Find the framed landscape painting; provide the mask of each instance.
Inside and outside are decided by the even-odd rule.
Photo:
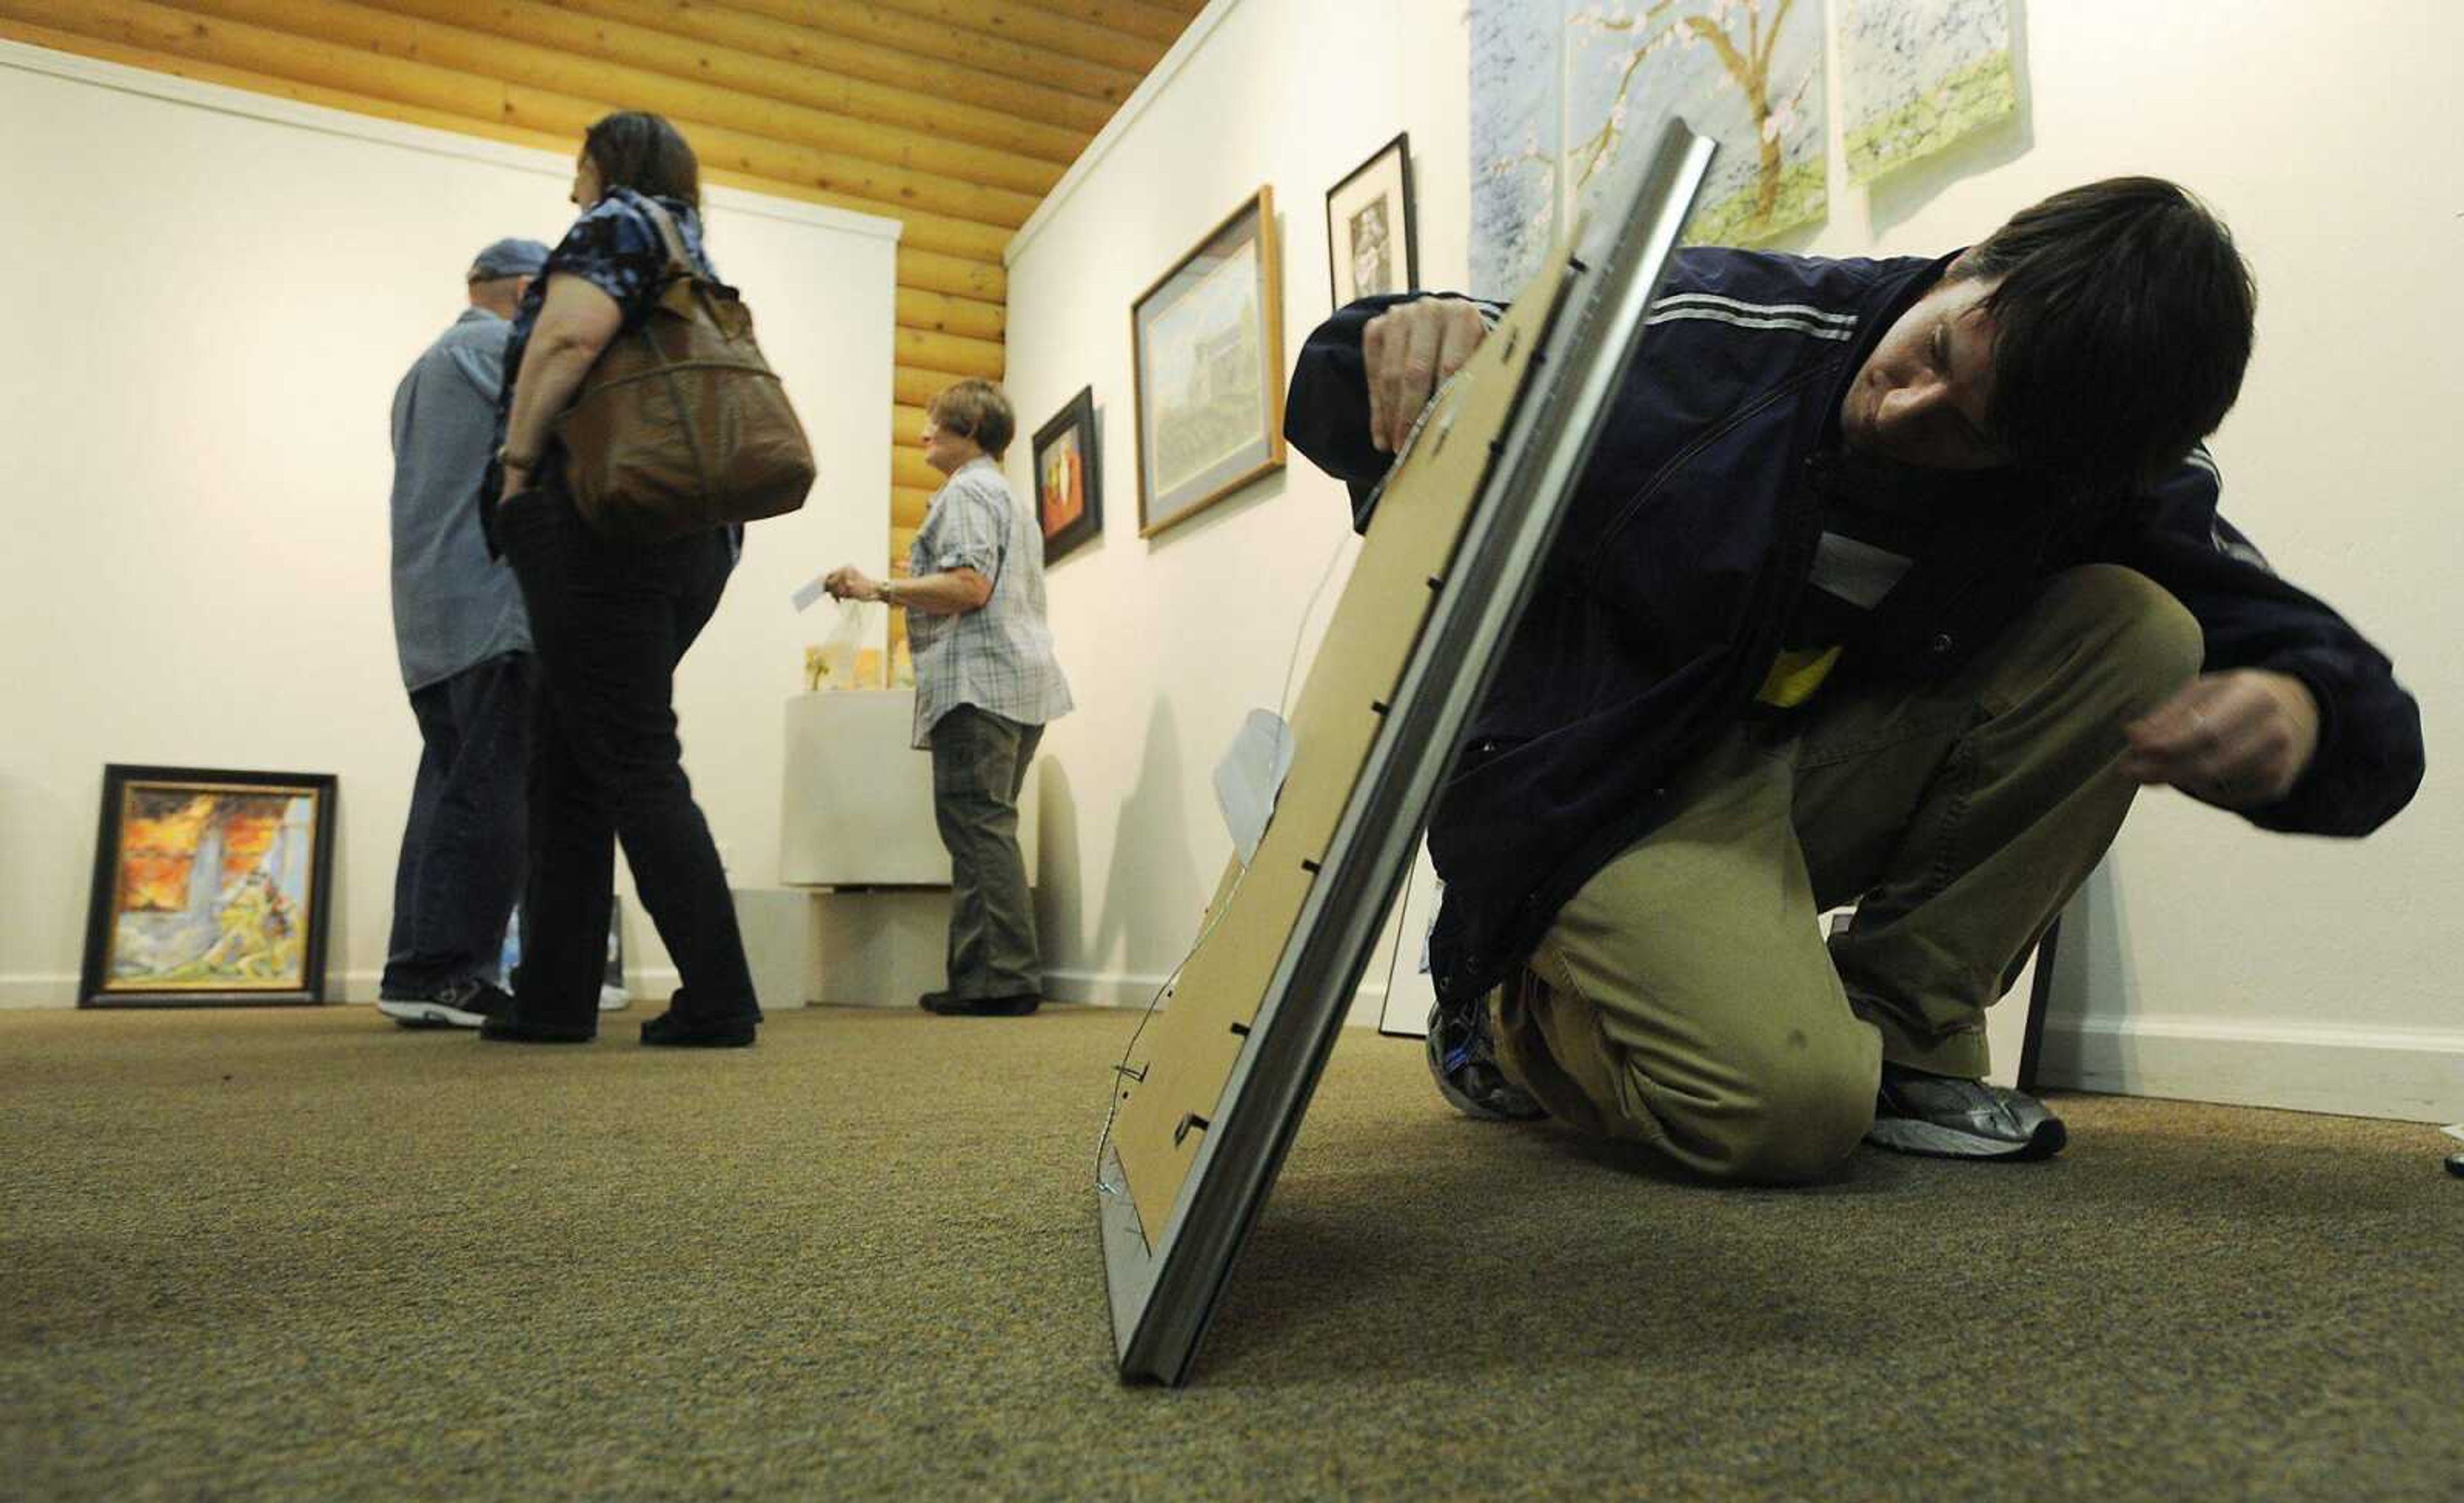
[[[1281,289],[1271,187],[1264,188],[1208,234],[1133,304],[1133,324],[1140,535],[1149,537],[1189,519],[1284,465]]]
[[[337,781],[333,775],[108,764],[104,776],[79,998],[85,1006],[322,1003]]]
[[[1409,291],[1418,287],[1416,232],[1407,134],[1399,134],[1326,194],[1331,290],[1333,307],[1339,308],[1360,298]]]
[[[1091,387],[1086,387],[1038,431],[1033,440],[1037,511],[1047,566],[1087,542],[1101,535],[1101,473]]]

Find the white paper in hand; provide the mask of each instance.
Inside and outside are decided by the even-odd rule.
[[[1275,713],[1257,708],[1248,713],[1231,745],[1214,772],[1214,784],[1221,808],[1243,868],[1252,860],[1270,819],[1280,788],[1292,764],[1296,741],[1288,725]]]
[[[809,608],[825,595],[825,580],[828,577],[825,574],[816,576],[791,592],[791,601],[795,608],[800,612]]]

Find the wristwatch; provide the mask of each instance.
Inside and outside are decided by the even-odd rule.
[[[526,474],[533,473],[538,463],[537,456],[525,457],[515,455],[507,446],[500,446],[496,452],[495,457],[500,469],[508,471],[519,471]]]

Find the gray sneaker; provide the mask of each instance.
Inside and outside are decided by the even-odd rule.
[[[2059,1152],[2067,1142],[2066,1127],[2040,1102],[2023,1093],[1972,1080],[1935,1075],[1885,1063],[1882,1068],[1876,1117],[1865,1140],[1895,1151],[1936,1157],[2025,1160],[2048,1159]]]
[[[1442,1001],[1433,1006],[1428,1023],[1426,1055],[1433,1079],[1444,1099],[1465,1116],[1484,1120],[1534,1120],[1548,1114],[1529,1094],[1508,1082],[1497,1063],[1489,1031],[1487,1003],[1484,997],[1466,1007],[1449,1008]]]

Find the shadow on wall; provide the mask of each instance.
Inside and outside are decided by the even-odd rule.
[[[2046,1087],[2112,1090],[2114,1081],[2134,1075],[2131,1037],[2124,1025],[2137,998],[2128,964],[2129,946],[2111,856],[2095,867],[2063,912],[2043,1027],[2038,1083]]]
[[[1083,866],[1079,883],[1045,882],[1047,909],[1038,917],[1045,933],[1047,969],[1075,973],[1089,983],[1091,1000],[1143,1006],[1194,938],[1206,895],[1185,826],[1184,776],[1172,705],[1159,696],[1150,715],[1134,783],[1120,805],[1111,834],[1111,858],[1097,888]],[[1073,859],[1086,851],[1070,780],[1057,762],[1046,763],[1041,777],[1042,849],[1053,859]]]

